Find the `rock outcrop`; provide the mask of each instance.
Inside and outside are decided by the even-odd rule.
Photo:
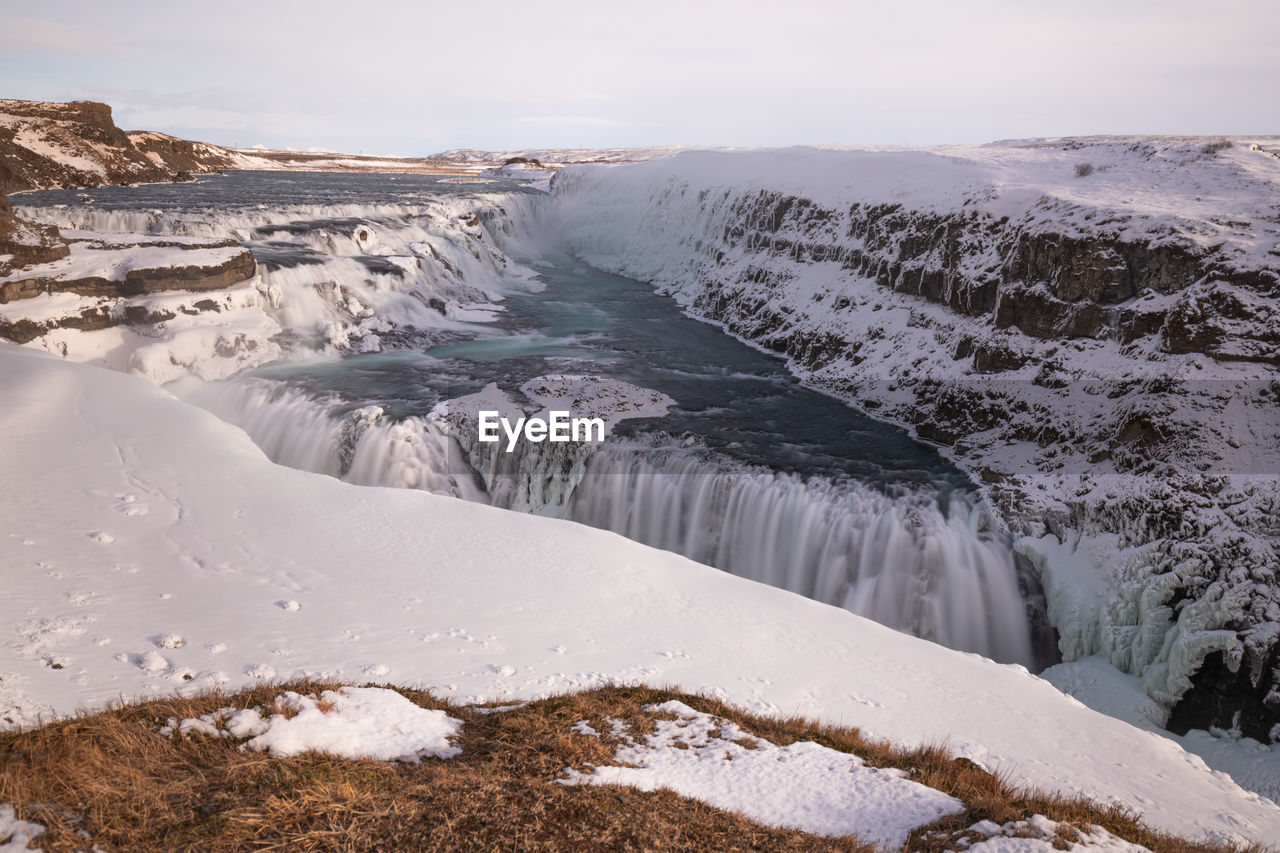
[[[126,134],[133,147],[158,166],[175,176],[192,175],[219,169],[235,167],[241,161],[236,155],[227,149],[205,143],[192,141],[153,131],[130,131]]]
[[[255,279],[256,263],[251,252],[233,241],[147,237],[143,235],[121,238],[68,230],[60,257],[0,279],[0,338],[24,344],[60,329],[94,331],[120,325],[151,327],[174,319],[179,313],[191,315],[222,310],[217,293]],[[191,298],[154,300],[146,298],[166,293],[181,293]],[[201,299],[199,294],[214,292],[214,298]]]
[[[122,270],[119,277],[108,278],[102,275],[60,275],[53,271],[48,275],[41,270],[26,277],[14,276],[0,281],[0,305],[19,299],[27,299],[44,294],[72,293],[84,296],[110,298],[129,297],[168,291],[197,292],[222,289],[253,277],[257,265],[250,250],[236,248],[231,252],[218,252],[212,257],[201,258],[202,263],[184,263],[180,256],[166,257],[171,263],[158,263],[154,266],[143,266]],[[187,251],[230,248],[226,242],[212,241],[206,244],[184,245],[178,247]],[[70,246],[64,245],[64,255],[71,253],[71,245],[86,242],[82,239],[73,239]],[[171,248],[172,244],[152,244],[156,248]],[[105,247],[99,247],[103,255],[107,254]],[[112,246],[118,253],[120,247]]]
[[[14,270],[33,265],[51,262],[66,257],[69,252],[56,227],[30,222],[17,217],[4,196],[0,194],[0,277]]]
[[[190,179],[192,174],[216,170],[234,164],[236,155],[226,149],[151,132],[126,133],[115,125],[109,105],[84,101],[57,103],[0,99],[0,276],[34,265],[52,262],[66,257],[70,251],[55,226],[34,223],[16,218],[5,195],[25,190],[49,188],[90,188],[105,185]],[[131,282],[139,291],[167,289],[174,284],[172,277],[160,283],[140,273]],[[0,303],[19,296],[13,287],[0,286]]]

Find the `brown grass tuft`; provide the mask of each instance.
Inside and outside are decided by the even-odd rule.
[[[199,735],[163,737],[155,729],[170,718],[197,717],[223,707],[271,707],[285,689],[315,695],[339,683],[295,682],[234,693],[152,701],[56,722],[29,732],[0,734],[0,801],[14,804],[19,817],[48,827],[38,844],[51,853],[101,846],[107,850],[606,850],[872,850],[854,839],[830,839],[766,827],[668,791],[646,793],[627,788],[553,785],[568,769],[614,762],[608,719],[624,720],[635,737],[653,731],[656,717],[642,707],[676,698],[699,710],[726,717],[754,734],[781,745],[807,739],[862,756],[872,766],[895,767],[966,802],[967,811],[914,834],[909,849],[936,852],[954,846],[967,827],[982,818],[1004,823],[1039,813],[1077,826],[1102,825],[1115,834],[1158,851],[1229,851],[1153,833],[1125,812],[1026,789],[955,757],[941,744],[904,751],[852,730],[801,719],[780,720],[749,715],[711,699],[645,687],[614,687],[549,698],[492,715],[450,704],[425,691],[394,688],[420,706],[445,710],[464,721],[460,756],[413,765],[344,760],[313,753],[283,760],[237,749],[236,741]],[[578,736],[570,727],[585,718],[602,737]]]

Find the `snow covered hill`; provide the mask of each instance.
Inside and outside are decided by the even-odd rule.
[[[691,153],[626,167],[572,167],[556,175],[557,227],[581,257],[606,270],[645,280],[678,299],[688,312],[784,356],[806,380],[941,445],[974,475],[1040,571],[1066,658],[1098,654],[1139,677],[1172,729],[1237,726],[1265,743],[1280,732],[1280,487],[1280,209],[1280,140],[1098,137],[942,148]]]
[[[271,464],[243,433],[139,378],[70,362],[7,343],[0,346],[2,506],[0,548],[9,593],[0,600],[0,623],[12,627],[0,651],[0,720],[28,726],[41,715],[101,706],[120,697],[197,690],[302,674],[426,686],[468,701],[535,696],[618,681],[668,682],[771,714],[801,713],[911,743],[946,739],[962,756],[1037,784],[1129,804],[1155,827],[1196,836],[1261,840],[1280,836],[1280,806],[1245,791],[1166,739],[1089,710],[1023,669],[944,649],[833,608],[578,525],[481,506],[417,491],[358,487]]]

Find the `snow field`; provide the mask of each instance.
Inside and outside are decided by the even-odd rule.
[[[0,346],[1,470],[11,487],[0,493],[0,554],[9,594],[0,598],[0,625],[14,626],[0,637],[0,721],[15,727],[128,698],[235,688],[263,679],[308,676],[362,681],[369,666],[401,685],[430,687],[461,702],[515,701],[607,684],[650,682],[708,694],[761,714],[800,714],[865,730],[906,745],[948,739],[958,754],[1041,787],[1128,804],[1154,827],[1195,837],[1252,840],[1280,837],[1280,807],[1237,786],[1167,739],[1089,710],[1021,668],[947,650],[830,607],[576,524],[510,512],[417,491],[353,487],[334,479],[273,466],[243,432],[135,377],[63,361],[27,347]]]

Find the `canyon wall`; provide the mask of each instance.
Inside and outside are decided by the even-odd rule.
[[[560,227],[579,256],[603,269],[652,282],[694,314],[785,358],[805,380],[941,445],[980,482],[989,501],[1041,572],[1066,659],[1098,654],[1144,679],[1145,690],[1167,711],[1170,728],[1235,726],[1266,743],[1280,732],[1280,604],[1276,587],[1280,548],[1280,283],[1280,162],[1275,141],[1107,138],[915,151],[787,151],[686,155],[632,167],[566,169],[554,181]]]

